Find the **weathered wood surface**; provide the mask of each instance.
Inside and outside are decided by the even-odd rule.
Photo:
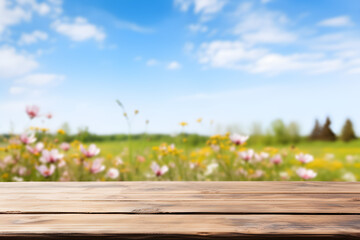
[[[45,182],[26,182],[22,183],[0,183],[0,238],[20,239],[24,238],[41,239],[75,238],[80,239],[185,239],[301,239],[305,238],[332,239],[360,239],[360,183],[308,182],[90,182],[55,183]]]

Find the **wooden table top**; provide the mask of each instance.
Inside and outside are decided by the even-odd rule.
[[[360,239],[360,183],[324,182],[67,182],[25,182],[21,183],[0,183],[0,238],[15,239],[27,238],[38,239],[62,239],[66,238],[87,239],[283,239]]]

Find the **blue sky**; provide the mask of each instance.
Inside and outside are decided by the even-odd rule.
[[[179,121],[189,121],[188,132],[212,133],[217,129],[225,130],[226,126],[237,126],[242,132],[250,133],[253,122],[261,123],[264,129],[275,119],[282,118],[285,122],[298,121],[304,134],[310,131],[316,117],[323,121],[327,115],[332,118],[334,131],[339,132],[344,121],[349,117],[354,121],[356,129],[360,132],[360,114],[358,110],[360,82],[360,3],[356,0],[292,0],[164,0],[160,1],[134,0],[0,0],[0,132],[8,132],[12,128],[18,133],[31,124],[49,127],[55,129],[65,122],[69,122],[74,132],[79,127],[88,126],[91,131],[99,133],[127,132],[127,128],[120,109],[115,103],[115,99],[120,99],[129,111],[140,110],[140,114],[133,121],[133,132],[140,132],[145,130],[145,120],[150,119],[149,132],[175,133],[180,131]],[[50,112],[55,116],[51,121],[36,120],[33,124],[29,122],[24,112],[25,105],[39,104],[43,114]],[[203,118],[203,124],[195,123],[199,117]]]

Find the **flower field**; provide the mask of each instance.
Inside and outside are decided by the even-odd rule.
[[[251,145],[247,143],[251,136],[245,136],[234,133],[210,136],[202,146],[193,146],[181,135],[174,137],[172,142],[149,141],[145,139],[130,140],[119,142],[102,142],[85,144],[77,140],[70,142],[63,141],[66,132],[60,128],[55,134],[50,134],[48,129],[36,127],[31,127],[21,135],[11,135],[0,147],[0,181],[129,181],[152,180],[191,181],[304,181],[308,180],[327,181],[355,181],[360,178],[360,151],[359,142],[343,143],[312,142],[302,143],[297,146],[267,146]],[[52,114],[40,115],[38,106],[27,107],[27,114],[30,119],[41,118],[52,119]],[[184,127],[187,123],[183,122],[179,124]]]

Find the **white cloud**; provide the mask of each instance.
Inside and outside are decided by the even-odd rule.
[[[38,86],[43,86],[52,84],[56,84],[64,80],[66,78],[65,77],[61,75],[51,74],[30,74],[16,80],[15,81],[16,83],[20,83],[29,85]]]
[[[154,66],[159,64],[159,62],[155,59],[149,59],[146,63],[147,66]]]
[[[174,61],[170,62],[167,66],[167,69],[172,70],[176,70],[181,68],[182,67],[181,64],[176,61]]]
[[[260,73],[269,75],[273,75],[293,71],[299,71],[310,74],[317,74],[326,73],[360,67],[360,61],[339,58],[341,57],[331,56],[321,53],[308,53],[296,54],[298,53],[287,54],[273,53],[268,50],[250,46],[238,41],[214,41],[209,43],[203,43],[199,49],[198,54],[198,59],[199,63],[216,68],[220,68],[240,70],[252,73]],[[356,69],[350,72],[352,73],[356,73]]]
[[[356,67],[358,68],[353,68],[348,71],[349,74],[359,74],[360,76],[360,67]]]
[[[194,13],[196,14],[209,15],[214,14],[220,11],[224,7],[227,2],[227,0],[174,0],[174,5],[178,7],[181,11],[188,11],[191,6],[195,7],[194,8]]]
[[[200,47],[198,55],[199,62],[203,64],[209,65],[213,67],[220,68],[244,69],[249,61],[254,61],[265,54],[267,50],[259,49],[248,49],[242,42],[238,41],[215,41],[208,43],[203,43]]]
[[[30,72],[38,67],[38,63],[30,56],[17,52],[13,47],[3,46],[4,47],[0,47],[0,78],[8,78],[17,77],[21,76]]]
[[[22,94],[26,91],[26,89],[21,87],[12,87],[9,89],[9,93],[13,95],[17,95]]]
[[[51,13],[58,14],[62,11],[61,7],[62,1],[60,0],[49,0],[41,2],[41,3],[36,0],[0,0],[0,34],[4,33],[8,27],[18,24],[25,21],[30,21],[32,18],[33,12],[41,16],[49,15]]]
[[[31,33],[23,33],[20,38],[19,43],[21,45],[27,45],[35,43],[41,40],[43,40],[43,41],[48,39],[48,37],[47,33],[40,31],[35,31]]]
[[[294,33],[286,30],[289,21],[285,15],[280,13],[266,10],[252,10],[252,4],[245,2],[239,6],[237,13],[238,16],[241,16],[238,19],[238,23],[233,30],[234,34],[239,36],[245,41],[251,44],[264,43],[288,43],[293,42],[297,39],[297,35]]]
[[[272,1],[273,0],[261,0],[261,3],[266,4]]]
[[[188,29],[192,32],[201,32],[203,33],[208,31],[208,30],[207,26],[205,26],[201,24],[190,24],[188,27]]]
[[[18,5],[13,4],[13,2],[6,0],[0,0],[0,34],[5,31],[6,27],[20,23],[22,21],[29,21],[31,18],[31,12],[27,11]]]
[[[45,2],[39,3],[35,0],[17,0],[18,4],[22,6],[30,6],[32,10],[36,12],[40,15],[45,15],[51,12],[51,7],[46,3]]]
[[[319,26],[330,27],[340,27],[349,26],[353,25],[353,23],[350,18],[349,16],[337,16],[339,17],[329,18],[331,19],[326,19],[318,23]]]
[[[97,26],[90,23],[85,18],[81,17],[78,17],[73,20],[75,21],[62,20],[58,20],[53,23],[52,26],[58,33],[68,36],[71,40],[81,42],[79,41],[84,41],[88,40],[93,39],[99,42],[103,41],[106,37],[106,35],[103,31],[103,30],[98,27]]]

